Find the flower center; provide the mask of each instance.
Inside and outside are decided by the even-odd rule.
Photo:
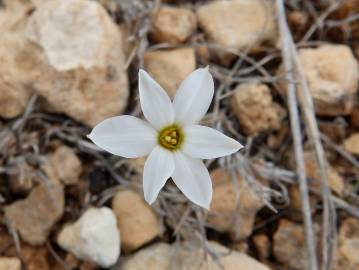
[[[173,151],[178,150],[182,144],[184,138],[182,130],[179,126],[175,125],[165,127],[159,131],[158,136],[158,143],[163,147],[168,150]]]

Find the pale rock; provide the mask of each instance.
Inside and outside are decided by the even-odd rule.
[[[168,6],[162,6],[158,11],[154,17],[151,32],[151,37],[155,42],[160,43],[179,44],[183,42],[190,37],[197,27],[196,15],[190,10],[185,8],[172,7]]]
[[[81,162],[74,151],[70,148],[66,146],[60,146],[56,150],[51,157],[51,162],[57,176],[65,185],[73,185],[78,183],[80,175],[82,171],[82,166]]]
[[[262,270],[269,270],[269,268],[252,258],[243,253],[230,250],[219,244],[214,242],[210,242],[209,247],[213,253],[218,254],[218,260],[216,261],[209,256],[205,257],[202,247],[194,246],[190,243],[168,245],[170,244],[160,243],[141,250],[129,258],[123,263],[113,269],[114,270],[166,270],[174,268],[180,270],[204,270],[208,269],[215,270],[235,270],[239,269]]]
[[[100,5],[94,2],[81,0],[54,0],[45,2],[37,8],[28,23],[26,36],[31,40],[43,48],[50,65],[59,71],[65,71],[80,68],[88,69],[100,66],[104,67],[107,65],[109,53],[113,48],[115,40],[120,40],[115,26],[106,12]],[[115,39],[110,38],[110,34],[115,34]]]
[[[129,92],[122,48],[122,40],[121,33],[101,5],[93,1],[77,0],[53,0],[40,3],[28,21],[26,31],[19,40],[19,49],[14,57],[16,61],[16,78],[25,85],[47,101],[49,110],[64,113],[79,121],[92,126],[106,118],[120,114],[125,109]]]
[[[117,218],[117,224],[122,237],[121,244],[124,252],[128,253],[140,247],[161,234],[163,230],[161,221],[148,204],[143,199],[141,195],[134,191],[130,190],[119,190],[116,194],[112,202],[112,208]]]
[[[233,0],[231,1],[217,1],[201,6],[197,11],[197,16],[199,24],[210,41],[226,49],[238,50],[257,49],[263,42],[275,43],[277,36],[276,24],[274,8],[271,1],[263,0]],[[233,57],[228,57],[229,54],[218,51],[219,56],[224,60],[222,62],[227,63]]]
[[[129,257],[126,261],[113,269],[114,270],[166,270],[170,269],[173,264],[172,258],[174,257],[174,251],[171,245],[164,243],[159,243],[154,245],[153,245],[146,248],[142,249],[133,255]]]
[[[64,193],[63,188],[61,185],[53,183],[43,183],[34,188],[31,192],[28,197],[22,200],[19,200],[8,206],[4,207],[5,217],[9,222],[10,226],[17,230],[24,241],[32,245],[40,245],[46,242],[48,236],[54,224],[61,218],[64,211]]]
[[[13,257],[0,257],[0,270],[21,270],[21,263],[20,259]]]
[[[270,256],[270,252],[271,244],[269,239],[267,235],[262,233],[262,234],[255,235],[253,238],[253,242],[259,257],[262,260],[266,260]]]
[[[267,130],[279,130],[281,126],[283,118],[286,116],[286,112],[278,103],[274,102],[268,86],[261,84],[242,84],[236,88],[231,100],[231,107],[239,121],[240,124],[246,134],[252,136]]]
[[[302,225],[294,223],[288,220],[283,219],[280,220],[278,228],[274,235],[273,240],[273,251],[275,258],[289,268],[295,270],[299,270],[306,269],[308,261],[305,236],[304,233],[304,229]],[[316,234],[318,231],[318,226],[314,226],[314,233]]]
[[[359,239],[359,223],[357,219],[351,218],[346,218],[342,223],[339,230],[338,245],[333,269],[336,270],[346,269],[347,270],[354,270],[359,269],[359,259],[358,255]]]
[[[0,8],[0,31],[2,35],[10,32],[13,33],[17,32],[25,27],[29,15],[34,7],[33,1],[11,0],[4,0],[3,3],[6,8]]]
[[[208,260],[204,260],[205,256],[204,252],[202,248],[198,248],[197,251],[188,250],[182,253],[182,256],[178,258],[182,261],[181,265],[183,270],[205,270],[209,269],[214,270],[236,270],[240,269],[261,270],[269,270],[269,268],[263,264],[251,257],[243,253],[231,250],[215,242],[209,242],[209,248],[212,252],[218,256],[218,261],[214,260],[211,256],[207,256]]]
[[[359,133],[354,133],[348,138],[344,141],[344,149],[348,152],[352,154],[359,155]]]
[[[315,155],[312,151],[304,151],[304,158],[305,166],[307,177],[311,179],[309,185],[313,188],[319,190],[321,189],[321,176],[319,167],[316,160]],[[326,170],[327,175],[328,179],[328,185],[330,189],[334,192],[339,195],[343,195],[344,189],[345,188],[344,184],[344,180],[342,176],[328,163]]]
[[[256,214],[264,205],[261,199],[257,197],[248,185],[244,178],[237,176],[237,183],[233,183],[231,176],[225,169],[217,169],[211,173],[211,177],[213,184],[213,196],[209,213],[208,211],[207,221],[210,226],[221,232],[227,232],[231,233],[232,237],[237,240],[241,240],[246,238],[251,235],[255,219]]]
[[[16,55],[19,49],[21,43],[21,39],[18,33],[2,32],[1,31],[0,53],[0,117],[7,118],[13,118],[18,116],[22,114],[25,109],[31,94],[29,90],[25,88],[23,84],[21,84],[16,76],[15,63],[14,55]],[[1,13],[0,16],[1,19]],[[1,27],[1,21],[0,24]]]
[[[345,115],[349,114],[353,108],[355,94],[358,88],[359,72],[358,64],[350,48],[345,45],[325,45],[314,49],[308,48],[299,50],[299,60],[303,68],[304,75],[308,83],[308,86],[314,101],[315,109],[317,114],[327,116]]]
[[[145,68],[150,74],[164,89],[170,96],[170,97],[174,97],[177,89],[182,81],[193,71],[195,70],[196,66],[195,52],[193,48],[180,48],[178,49],[174,49],[151,51],[145,53],[144,58],[144,64]]]
[[[115,264],[120,254],[120,234],[117,228],[116,218],[112,210],[106,207],[100,208],[90,208],[74,223],[64,227],[58,236],[57,243],[64,249],[74,254],[77,258],[90,261],[95,263],[102,267],[106,268]]]

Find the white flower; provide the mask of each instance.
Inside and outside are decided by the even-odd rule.
[[[212,185],[209,173],[206,167],[200,159],[211,159],[231,154],[242,148],[241,144],[214,129],[196,124],[206,113],[211,103],[214,93],[214,86],[213,79],[207,68],[200,68],[191,73],[181,84],[172,103],[166,92],[143,70],[139,70],[139,87],[140,101],[143,113],[148,122],[129,115],[124,115],[107,119],[97,125],[92,131],[89,137],[95,144],[112,154],[129,158],[134,158],[149,155],[144,166],[143,180],[144,198],[150,204],[156,200],[159,192],[170,176],[180,190],[193,202],[208,209],[212,198]]]

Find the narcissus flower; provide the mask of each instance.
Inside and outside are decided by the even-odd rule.
[[[135,158],[148,155],[144,166],[143,181],[144,198],[150,204],[156,200],[159,192],[170,177],[187,198],[198,205],[208,209],[212,198],[212,185],[209,173],[206,167],[200,159],[211,159],[231,154],[243,147],[240,143],[214,129],[196,124],[206,113],[214,96],[214,86],[213,79],[207,68],[200,68],[191,73],[181,84],[173,101],[169,97],[159,84],[155,81],[143,70],[139,70],[139,86],[140,102],[143,113],[148,122],[129,115],[124,115],[107,119],[95,126],[89,137],[99,147],[115,155],[131,158]]]

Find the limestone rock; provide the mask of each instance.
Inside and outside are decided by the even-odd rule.
[[[334,270],[346,269],[349,270],[354,270],[359,268],[359,259],[358,255],[359,239],[359,223],[356,219],[352,218],[346,218],[341,225],[339,232],[338,245],[335,263],[334,264]]]
[[[108,207],[103,207],[98,209],[94,208],[89,209],[82,215],[80,219],[73,224],[68,225],[64,227],[58,236],[57,242],[64,249],[74,254],[77,258],[94,262],[100,266],[106,268],[115,264],[120,254],[120,235],[117,227],[116,218],[113,212]]]
[[[358,64],[349,47],[345,45],[325,45],[314,49],[303,49],[299,50],[299,59],[303,67],[305,77],[308,83],[309,89],[314,100],[315,108],[317,114],[327,116],[346,115],[350,113],[353,107],[354,96],[358,88],[359,72]]]
[[[129,258],[121,265],[113,269],[115,270],[165,270],[173,268],[180,270],[204,270],[208,269],[215,270],[235,270],[239,269],[262,270],[269,270],[269,268],[252,258],[242,253],[234,251],[231,251],[217,243],[212,242],[208,245],[212,251],[218,255],[218,261],[219,265],[209,256],[205,257],[203,251],[200,247],[185,244],[175,245],[160,243],[141,250]]]
[[[41,184],[33,189],[27,198],[22,200],[19,200],[8,206],[4,207],[5,217],[10,222],[11,226],[17,230],[24,241],[32,245],[39,245],[45,243],[52,227],[61,217],[64,211],[64,194],[63,187],[57,184],[50,183],[46,184]]]
[[[350,153],[352,154],[359,155],[359,133],[356,133],[352,135],[347,139],[345,140],[344,145],[344,149]]]
[[[235,270],[240,269],[263,270],[269,270],[268,267],[247,255],[243,253],[230,250],[216,242],[210,242],[209,247],[211,251],[218,255],[218,263],[209,255],[207,260],[202,260],[205,259],[203,249],[200,248],[196,251],[188,251],[183,254],[181,259],[183,261],[181,265],[183,270],[204,270],[208,269],[215,270]]]
[[[277,230],[274,235],[273,251],[274,255],[278,261],[282,263],[286,266],[292,269],[299,270],[305,269],[307,265],[307,253],[305,239],[304,230],[303,226],[289,221],[284,219],[279,221],[279,226]],[[317,232],[318,231],[318,227],[314,225],[314,231]]]
[[[210,226],[221,232],[230,232],[236,240],[244,239],[252,233],[254,222],[257,211],[261,209],[264,205],[260,198],[256,197],[244,179],[240,176],[238,176],[236,185],[233,184],[230,174],[226,171],[222,169],[217,169],[210,174],[213,181],[213,196],[210,210],[208,213],[207,221]],[[236,193],[235,188],[239,188]]]
[[[53,0],[40,3],[28,21],[26,30],[19,41],[21,46],[14,57],[16,61],[16,75],[18,80],[46,100],[51,110],[64,113],[88,125],[94,125],[104,119],[121,113],[127,104],[128,92],[128,85],[122,48],[122,40],[120,32],[104,9],[97,3],[93,1],[77,0]]]
[[[196,15],[190,10],[185,8],[181,8],[166,6],[162,6],[158,11],[153,21],[152,29],[151,33],[151,37],[155,42],[162,43],[178,44],[184,42],[193,33],[197,26]]]
[[[60,146],[54,153],[51,157],[51,162],[56,174],[61,181],[66,185],[72,185],[77,183],[80,175],[82,171],[82,166],[81,162],[75,153],[72,149],[66,146]]]
[[[18,258],[14,258],[0,257],[0,270],[21,270],[21,262]]]
[[[14,54],[15,56],[19,48],[19,41],[21,44],[21,39],[19,39],[19,35],[17,33],[1,32],[0,53],[0,117],[7,118],[11,118],[16,117],[22,114],[25,109],[31,93],[19,82],[16,76]],[[0,16],[1,19],[1,13]],[[1,21],[0,24],[1,27]]]
[[[137,192],[130,190],[119,190],[113,199],[112,204],[112,208],[117,218],[117,224],[122,236],[122,240],[121,242],[123,250],[126,253],[133,251],[162,233],[162,223],[154,212],[150,207]]]
[[[115,34],[115,39],[120,40],[114,25],[110,18],[102,7],[96,3],[80,0],[56,0],[54,1],[46,1],[38,7],[30,19],[27,26],[27,33],[28,38],[42,47],[49,61],[49,64],[59,71],[64,71],[74,69],[81,67],[87,69],[99,66],[106,66],[108,55],[114,45],[114,40],[108,35]]]
[[[280,105],[273,101],[269,88],[265,85],[248,84],[244,84],[237,87],[234,94],[231,99],[231,106],[239,121],[241,126],[246,134],[251,136],[267,130],[276,130],[280,129],[282,120],[286,116],[286,112]]]
[[[174,251],[172,246],[166,243],[160,243],[143,249],[139,251],[132,256],[127,259],[124,263],[113,269],[114,270],[166,270],[171,269],[171,265],[173,265],[172,259]]]
[[[197,15],[200,27],[202,28],[210,41],[215,43],[220,46],[228,49],[245,50],[249,48],[254,49],[259,46],[264,42],[270,42],[274,43],[277,38],[274,8],[271,1],[261,0],[233,0],[229,1],[217,1],[201,6],[197,11]]]
[[[160,50],[148,52],[144,55],[144,62],[145,68],[153,77],[166,91],[173,98],[177,89],[182,81],[196,68],[196,64],[195,55],[194,49],[190,48],[179,48],[181,49]]]

